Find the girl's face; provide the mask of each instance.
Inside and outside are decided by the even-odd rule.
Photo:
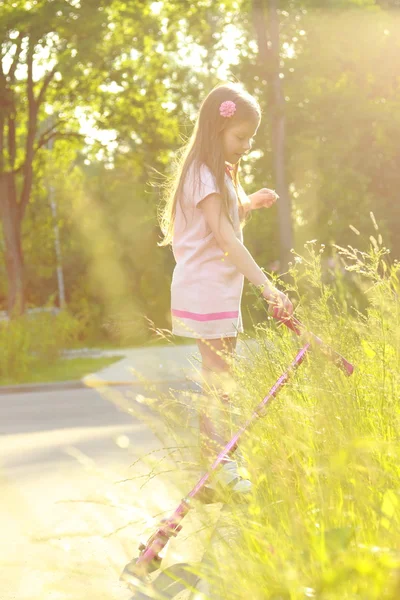
[[[259,122],[249,121],[245,121],[231,126],[222,132],[222,140],[224,157],[225,161],[233,164],[239,161],[242,155],[249,151],[252,146],[253,140],[259,126]]]

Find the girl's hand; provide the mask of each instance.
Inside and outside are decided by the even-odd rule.
[[[264,207],[268,208],[272,206],[276,201],[279,197],[274,190],[272,190],[267,188],[263,188],[251,195],[249,197],[251,201],[251,206],[252,210]]]
[[[273,286],[272,288],[265,288],[262,293],[263,296],[267,301],[269,305],[269,312],[274,318],[281,319],[289,318],[293,313],[293,307],[292,303],[288,297],[283,293]]]

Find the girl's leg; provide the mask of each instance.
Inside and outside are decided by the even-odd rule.
[[[216,457],[229,440],[231,436],[230,418],[230,400],[229,391],[233,381],[230,372],[229,360],[235,352],[237,337],[231,337],[212,340],[197,340],[202,359],[202,369],[203,391],[202,400],[204,404],[199,410],[200,448],[201,460],[207,464]]]

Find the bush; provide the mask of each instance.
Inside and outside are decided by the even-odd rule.
[[[29,372],[31,366],[35,359],[31,352],[31,336],[26,334],[26,320],[22,317],[9,321],[2,321],[0,324],[0,377],[17,377],[17,374],[23,375]]]
[[[78,338],[81,328],[80,320],[70,314],[66,309],[57,314],[41,311],[29,312],[10,321],[3,321],[0,325],[0,377],[12,378],[17,381],[27,374],[36,364],[41,362],[54,363],[60,356],[63,350],[72,346]]]
[[[91,346],[103,342],[105,338],[101,330],[101,324],[103,317],[104,307],[99,303],[97,303],[93,300],[84,296],[81,296],[79,291],[75,291],[71,295],[69,306],[70,311],[76,316],[80,323],[80,330],[77,342],[82,342],[86,345]]]

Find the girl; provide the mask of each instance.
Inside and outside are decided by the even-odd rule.
[[[271,206],[278,197],[275,191],[265,188],[247,197],[239,181],[240,158],[250,150],[261,119],[261,111],[258,102],[238,84],[217,85],[202,102],[193,133],[178,162],[177,172],[168,188],[160,223],[164,238],[160,246],[171,244],[176,264],[172,277],[171,298],[172,334],[195,338],[202,358],[203,398],[208,396],[207,407],[200,410],[200,444],[202,457],[206,462],[213,460],[230,439],[228,427],[229,417],[230,363],[236,347],[237,334],[243,332],[240,304],[245,277],[260,290],[278,318],[291,315],[294,308],[287,296],[274,287],[243,244],[242,230],[249,212],[258,208]],[[216,487],[221,484],[238,493],[250,491],[251,483],[239,476],[237,462],[226,458],[215,480]]]

